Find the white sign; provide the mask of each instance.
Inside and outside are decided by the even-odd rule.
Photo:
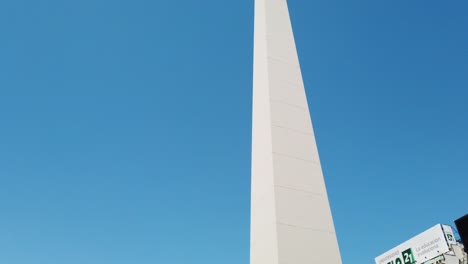
[[[422,263],[449,251],[448,245],[446,241],[446,235],[443,230],[442,225],[439,224],[409,240],[376,258],[375,259],[376,264],[403,264]]]
[[[449,245],[456,244],[457,244],[454,234],[452,230],[451,226],[446,225],[442,225],[443,230],[445,234],[446,240],[447,241]]]

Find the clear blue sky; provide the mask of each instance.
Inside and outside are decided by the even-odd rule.
[[[96,0],[62,1],[5,0],[0,2],[0,263],[11,264],[164,264],[248,264],[249,244],[250,150],[253,29],[253,0],[235,1],[206,0],[202,1]],[[449,223],[467,212],[466,196],[468,185],[468,3],[464,0],[443,1],[427,0],[289,0],[290,8],[309,101],[344,263],[349,264],[373,263],[374,257],[437,223]]]

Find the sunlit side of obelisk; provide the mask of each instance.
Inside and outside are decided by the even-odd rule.
[[[254,83],[253,98],[252,165],[251,218],[251,264],[342,264],[334,226],[311,121],[286,0],[255,0]]]

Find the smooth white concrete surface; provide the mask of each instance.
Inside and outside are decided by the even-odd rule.
[[[255,0],[254,80],[253,99],[252,155],[251,237],[251,264],[342,264],[324,181],[304,87],[286,0]]]

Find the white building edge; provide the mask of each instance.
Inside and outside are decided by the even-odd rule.
[[[251,217],[251,247],[250,264],[342,264],[331,212],[310,116],[286,0],[255,0],[255,23],[252,148]]]

